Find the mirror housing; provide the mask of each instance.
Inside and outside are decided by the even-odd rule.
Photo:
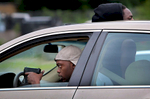
[[[58,53],[61,49],[65,47],[64,45],[53,45],[49,44],[44,47],[44,52],[49,53]]]

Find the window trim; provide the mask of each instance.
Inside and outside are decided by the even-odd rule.
[[[93,34],[90,38],[83,51],[81,55],[74,71],[73,72],[72,76],[71,77],[68,85],[71,86],[75,86],[76,84],[79,85],[81,80],[82,79],[78,77],[82,77],[83,74],[87,63],[89,59],[91,52],[92,51],[95,44],[101,32],[101,29],[100,32],[94,32]]]
[[[80,85],[81,86],[87,86],[91,84],[91,82],[93,75],[96,65],[96,62],[99,56],[100,51],[101,53],[102,46],[106,37],[108,33],[102,31],[102,32],[97,41],[92,50],[92,52],[90,56],[90,60],[89,58],[87,65],[85,69],[85,71],[82,78]]]
[[[145,33],[143,34],[148,33],[149,35],[150,31],[150,30],[126,30],[128,29],[124,30],[109,30],[105,29],[107,30],[103,30],[103,32],[108,32],[108,33],[113,32],[117,32],[121,33],[119,32],[132,33],[143,33],[141,34]]]
[[[14,47],[13,47],[2,53],[1,52],[0,58],[0,62],[1,62],[6,59],[13,56],[14,55],[15,55],[25,50],[22,49],[27,48],[27,49],[35,46],[38,44],[42,44],[42,42],[47,42],[51,40],[56,40],[61,38],[65,38],[64,39],[69,37],[73,38],[74,37],[78,37],[79,34],[81,35],[79,36],[90,36],[91,33],[88,32],[84,33],[86,32],[82,33],[70,33],[71,34],[68,33],[64,34],[54,35],[46,36],[46,38],[43,34],[43,37],[38,38],[31,40],[28,41],[20,44]],[[17,51],[18,50],[20,51]]]

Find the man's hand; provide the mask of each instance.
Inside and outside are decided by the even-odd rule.
[[[43,75],[45,71],[44,70],[39,74],[32,72],[26,72],[25,75],[27,75],[27,79],[29,84],[40,84],[40,80],[41,80]]]

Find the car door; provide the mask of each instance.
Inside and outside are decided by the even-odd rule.
[[[121,99],[145,99],[150,97],[150,71],[149,51],[150,47],[150,31],[146,31],[120,30],[106,30],[104,31],[103,31],[94,47],[94,48],[91,55],[89,59],[85,70],[79,87],[78,88],[74,97],[74,99],[82,98],[83,99],[88,99],[92,98],[95,99],[99,98],[106,99],[116,99],[114,98]]]
[[[84,30],[84,31],[75,32],[71,31],[66,32],[61,34],[61,32],[54,35],[47,36],[43,35],[44,36],[39,36],[38,38],[30,40],[32,37],[28,39],[22,39],[22,41],[26,40],[25,41],[24,43],[18,44],[14,47],[9,49],[1,54],[1,61],[0,68],[1,66],[1,71],[8,72],[12,72],[16,74],[16,76],[19,72],[23,71],[23,68],[27,65],[33,67],[45,69],[48,68],[51,72],[51,69],[45,65],[48,61],[46,60],[54,60],[55,59],[51,59],[47,54],[43,53],[43,49],[45,45],[50,44],[63,45],[67,46],[72,44],[76,46],[77,46],[83,50],[81,57],[73,73],[69,82],[65,83],[58,83],[54,82],[46,84],[45,83],[44,81],[42,85],[39,85],[42,87],[37,86],[31,87],[33,86],[26,86],[13,88],[13,86],[7,88],[7,84],[11,83],[12,85],[12,80],[8,83],[9,80],[4,81],[0,83],[1,86],[6,85],[6,87],[0,89],[0,96],[1,98],[10,99],[17,99],[15,98],[22,99],[33,98],[40,99],[57,98],[70,99],[73,97],[79,83],[87,61],[91,52],[92,49],[100,34],[100,32],[96,32],[96,33],[90,31],[90,32]],[[42,80],[42,81],[46,79],[45,75]],[[53,61],[52,64],[55,68],[55,65]],[[46,71],[47,74],[50,71]],[[12,44],[12,46],[17,43]],[[55,55],[50,54],[50,55],[55,56]],[[8,80],[9,79],[10,76],[8,76]],[[45,67],[46,66],[46,68],[42,68]],[[50,62],[48,65],[49,66]]]

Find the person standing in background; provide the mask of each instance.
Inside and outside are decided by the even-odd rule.
[[[133,17],[132,12],[125,6],[120,3],[108,3],[104,4],[100,4],[97,8],[94,9],[94,13],[95,13],[92,18],[92,22],[96,22],[109,21],[125,20],[134,20]]]

